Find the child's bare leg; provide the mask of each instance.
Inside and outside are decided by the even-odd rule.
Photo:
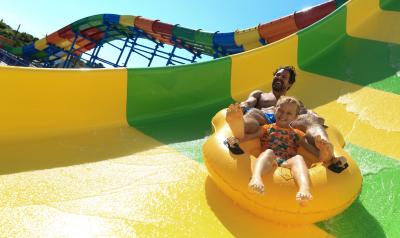
[[[287,168],[291,169],[292,174],[299,187],[299,191],[297,192],[296,197],[297,203],[298,201],[300,205],[305,205],[308,201],[312,199],[312,196],[310,190],[310,179],[308,169],[305,163],[304,159],[301,155],[297,155],[293,157],[284,162],[281,166]]]
[[[233,136],[239,139],[244,138],[245,132],[244,125],[243,112],[238,103],[234,104],[231,104],[228,108],[226,114],[226,120],[233,134]]]
[[[272,168],[275,163],[275,155],[272,150],[268,149],[267,150],[260,154],[256,161],[255,162],[253,167],[252,168],[252,176],[250,181],[248,185],[252,190],[260,194],[264,194],[264,185],[262,179],[262,175],[267,172]]]

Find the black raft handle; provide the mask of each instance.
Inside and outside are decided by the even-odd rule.
[[[232,137],[231,137],[229,138],[228,138],[223,142],[226,147],[227,145],[227,147],[231,153],[236,154],[234,155],[239,155],[244,154],[244,152],[240,147],[236,138]]]
[[[343,164],[339,161],[336,162],[328,166],[328,170],[329,169],[334,172],[336,173],[340,173],[347,168],[348,168],[348,164],[347,162],[342,165]]]

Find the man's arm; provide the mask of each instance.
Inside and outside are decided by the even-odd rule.
[[[263,131],[261,127],[259,127],[257,131],[253,133],[249,134],[245,134],[243,138],[238,138],[239,143],[240,142],[243,142],[251,140],[257,138],[261,138],[261,137],[263,133]]]
[[[303,147],[308,151],[317,157],[319,157],[320,152],[319,151],[319,150],[312,145],[310,144],[306,141],[306,137],[304,135],[300,140],[300,145]]]
[[[258,100],[260,99],[261,95],[263,92],[260,90],[255,90],[257,91],[253,91],[246,100],[240,103],[240,107],[243,108],[254,108],[257,104]]]
[[[242,149],[239,147],[239,143],[251,140],[256,138],[260,138],[262,135],[262,128],[259,128],[257,132],[250,134],[244,134],[246,135],[242,138],[237,138],[233,136],[227,138],[226,142],[230,151],[235,154],[242,154],[244,153]]]
[[[300,100],[299,99],[300,105],[299,115],[300,114],[307,114],[308,110],[307,109],[304,105],[304,103]]]

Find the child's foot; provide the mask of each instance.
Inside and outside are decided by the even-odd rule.
[[[307,204],[311,199],[312,201],[312,196],[309,190],[307,189],[300,189],[296,195],[296,200],[299,204],[303,206],[307,205]]]
[[[260,177],[253,176],[250,181],[248,185],[250,189],[254,192],[259,193],[257,194],[263,195],[264,193],[264,185],[262,181],[262,178]]]
[[[330,142],[325,139],[322,139],[320,135],[319,135],[314,138],[315,142],[315,146],[319,149],[320,154],[319,155],[319,160],[325,164],[328,165],[332,163],[332,161],[331,161],[334,157],[333,150],[333,146]]]
[[[234,136],[234,137],[239,138],[239,139],[244,137],[245,132],[244,131],[244,122],[242,109],[241,109],[239,104],[237,103],[235,104],[231,104],[228,108],[226,114],[226,120]]]

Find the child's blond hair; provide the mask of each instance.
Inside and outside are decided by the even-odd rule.
[[[277,102],[276,107],[277,109],[280,105],[285,104],[295,104],[297,108],[296,111],[296,115],[299,115],[301,105],[298,99],[297,99],[293,97],[285,96],[281,96]]]

